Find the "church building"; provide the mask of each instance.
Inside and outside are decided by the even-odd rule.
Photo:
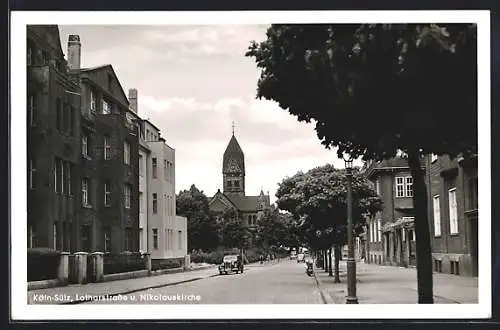
[[[239,217],[250,227],[256,226],[258,219],[264,215],[264,212],[270,209],[270,199],[269,194],[265,195],[261,188],[260,194],[256,196],[247,196],[245,193],[245,167],[244,154],[234,134],[234,126],[233,129],[233,134],[225,151],[223,157],[222,173],[223,181],[223,191],[218,190],[214,197],[209,200],[209,207],[211,211],[221,214],[230,209],[235,209]]]

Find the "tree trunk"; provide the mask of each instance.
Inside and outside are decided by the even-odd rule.
[[[341,253],[341,247],[339,244],[335,244],[334,247],[334,263],[335,261],[334,270],[334,283],[340,283],[339,268],[339,264]]]
[[[325,250],[323,251],[324,261],[324,265],[323,269],[325,270],[326,273],[328,270],[328,263],[327,254],[327,250]]]
[[[332,271],[332,248],[330,247],[328,251],[329,266],[328,268],[329,276],[333,276]]]
[[[416,246],[417,276],[418,290],[418,304],[433,304],[433,280],[432,259],[429,228],[427,209],[427,189],[425,183],[424,172],[421,167],[419,152],[415,150],[408,152],[408,162],[413,180],[413,198],[415,217],[414,226],[415,224]]]

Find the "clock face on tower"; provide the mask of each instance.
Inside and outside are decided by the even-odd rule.
[[[228,171],[234,173],[241,172],[241,171],[239,167],[236,160],[234,159],[230,159],[228,163]]]

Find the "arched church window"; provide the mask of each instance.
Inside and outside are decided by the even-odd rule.
[[[236,180],[234,182],[234,187],[239,187],[240,185],[239,186],[239,182],[240,181]]]
[[[232,181],[229,180],[228,183],[228,187],[232,187]]]

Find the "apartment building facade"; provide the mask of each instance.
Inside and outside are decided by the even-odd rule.
[[[413,183],[406,157],[398,156],[394,158],[378,162],[366,162],[364,169],[365,175],[373,184],[384,205],[382,211],[378,212],[376,216],[367,220],[367,228],[365,236],[366,252],[365,262],[407,267],[416,265],[416,245],[414,230]],[[424,161],[421,166],[425,169]]]
[[[425,179],[427,187],[429,230],[431,237],[431,246],[434,271],[465,276],[478,276],[478,170],[477,156],[451,159],[447,156],[428,155],[422,159],[422,167],[425,171]],[[364,168],[366,176],[372,181],[384,203],[384,210],[368,221],[365,234],[365,243],[366,255],[365,262],[406,267],[416,265],[414,224],[412,198],[413,194],[411,174],[405,157],[398,157],[381,162],[367,162]]]
[[[435,272],[440,272],[468,276],[478,276],[478,155],[465,159],[461,156],[451,160],[448,156],[433,156],[429,158],[428,165],[429,169],[427,178],[428,182],[428,199],[433,266]]]
[[[161,135],[160,129],[147,119],[141,120],[139,130],[139,142],[141,146],[139,150],[139,193],[140,239],[141,250],[150,252],[153,260],[185,257],[187,253],[187,219],[176,215],[175,172],[175,149],[169,146]],[[136,89],[129,89],[129,101],[132,109],[137,116],[137,107],[138,93]]]
[[[78,225],[75,231],[78,238],[76,242],[78,250],[87,252],[100,251],[114,253],[125,251],[139,251],[138,171],[138,124],[127,117],[129,103],[112,65],[105,65],[93,68],[80,68],[81,46],[79,35],[70,35],[68,42],[68,58],[72,76],[80,84],[81,94],[81,106],[80,110],[81,125],[80,130],[81,150],[78,171],[78,184],[79,190],[77,208]]]
[[[27,29],[27,223],[27,236],[28,248],[47,247],[59,250],[73,251],[77,248],[74,244],[75,237],[73,229],[78,220],[75,216],[78,192],[76,168],[79,162],[80,148],[79,140],[80,132],[80,119],[78,113],[80,106],[80,86],[71,79],[61,46],[59,31],[57,25],[29,25]]]

